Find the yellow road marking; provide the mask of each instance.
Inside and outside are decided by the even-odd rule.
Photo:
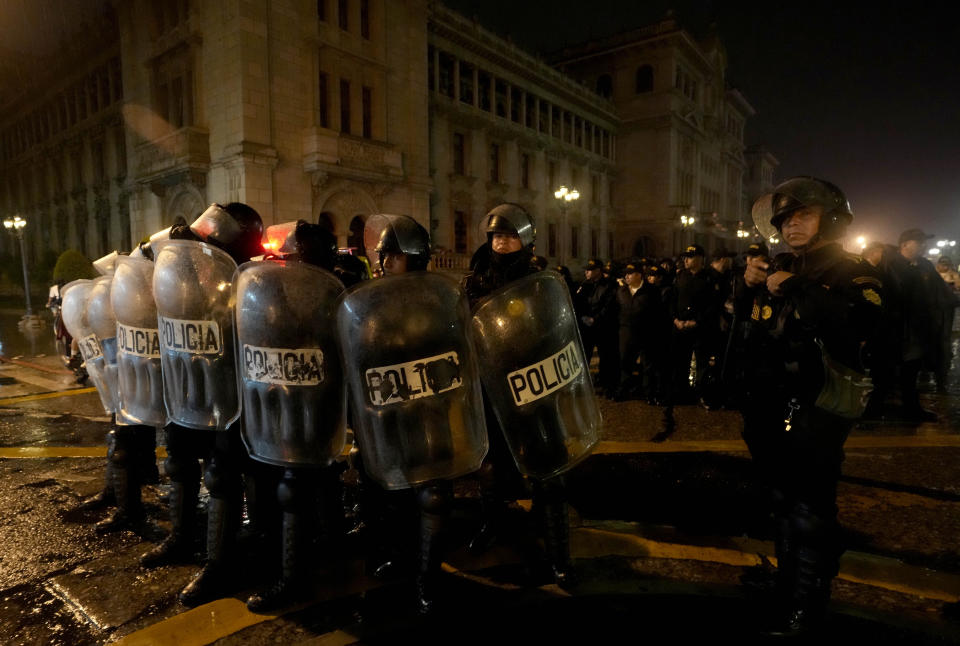
[[[85,394],[96,392],[96,388],[92,387],[44,393],[19,396],[4,399],[0,399],[0,406],[9,405],[25,402],[69,396]]]
[[[248,610],[245,603],[235,598],[228,598],[215,601],[184,612],[126,636],[114,643],[125,646],[140,646],[168,644],[182,646],[202,646],[256,624],[275,619],[278,615],[255,614]]]
[[[105,457],[108,449],[104,446],[84,446],[66,447],[60,446],[58,447],[0,447],[0,459],[21,458],[27,459],[38,458],[80,458]],[[167,457],[165,447],[158,447],[156,451],[157,459],[163,459]]]

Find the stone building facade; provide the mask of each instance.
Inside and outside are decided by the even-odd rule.
[[[640,29],[563,50],[552,60],[559,70],[613,101],[620,125],[613,196],[613,217],[616,223],[616,255],[670,254],[695,241],[708,249],[735,244],[737,223],[743,220],[750,206],[744,204],[744,126],[754,110],[743,96],[725,83],[726,54],[716,35],[698,42],[669,15],[664,20]]]
[[[429,60],[431,173],[435,182],[430,221],[434,244],[459,255],[471,253],[486,239],[482,229],[484,215],[494,206],[505,201],[520,203],[534,216],[537,226],[536,252],[552,262],[580,266],[591,256],[609,256],[613,235],[609,187],[615,175],[617,117],[612,103],[482,27],[439,4],[433,4],[429,16]],[[579,191],[579,200],[558,200],[554,193],[562,186]]]
[[[93,16],[76,37],[51,54],[34,58],[18,57],[8,59],[16,80],[3,78],[4,84],[17,90],[3,95],[0,105],[0,213],[4,218],[19,214],[28,221],[25,239],[29,265],[68,247],[82,248],[94,256],[125,245],[130,238],[129,197],[126,150],[121,112],[123,91],[118,25],[111,15]],[[14,241],[8,236],[0,234],[0,253],[14,253]]]
[[[373,212],[407,214],[429,227],[445,268],[461,269],[483,239],[483,215],[502,200],[520,203],[535,216],[538,228],[537,253],[577,270],[587,258],[672,253],[693,239],[712,247],[732,238],[749,211],[743,128],[753,110],[743,96],[725,84],[726,54],[715,36],[698,42],[671,18],[642,29],[565,50],[549,65],[434,0],[208,0],[123,0],[104,4],[105,11],[72,42],[69,56],[32,62],[36,80],[11,97],[0,95],[0,209],[27,217],[33,254],[75,247],[92,257],[120,249],[182,217],[191,220],[210,202],[244,201],[260,211],[266,224],[300,219],[327,224],[343,246],[362,247],[362,221]],[[578,201],[558,200],[553,193],[562,186],[579,191]],[[769,153],[755,157],[760,174],[777,166]],[[693,227],[680,227],[680,215],[695,218]]]

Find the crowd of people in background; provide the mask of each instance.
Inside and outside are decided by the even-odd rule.
[[[708,255],[700,244],[691,244],[676,258],[639,257],[617,262],[591,258],[584,266],[584,279],[577,284],[566,266],[553,267],[564,276],[570,288],[587,360],[599,357],[595,383],[598,395],[614,401],[643,400],[653,405],[699,404],[709,410],[737,407],[737,356],[731,335],[735,333],[734,298],[742,288],[745,263],[750,256],[770,257],[768,245],[757,241],[741,254],[719,247]],[[917,388],[918,376],[929,372],[938,392],[945,393],[952,354],[950,342],[955,310],[960,303],[960,275],[950,257],[942,255],[935,264],[923,256],[926,241],[933,237],[916,228],[901,233],[897,246],[874,241],[861,252],[859,261],[869,263],[881,274],[887,298],[884,303],[885,319],[880,337],[871,347],[868,360],[874,387],[864,421],[895,419],[909,422],[934,421],[937,416],[921,407]],[[546,259],[536,256],[536,268],[546,269]],[[899,393],[900,407],[892,406],[894,391]]]

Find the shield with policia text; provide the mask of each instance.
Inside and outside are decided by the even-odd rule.
[[[243,439],[252,458],[276,465],[327,466],[343,451],[346,432],[346,390],[341,367],[335,324],[335,314],[343,285],[333,274],[309,264],[281,261],[261,261],[242,264],[235,277],[236,303],[237,362],[244,420]]]
[[[469,308],[465,294],[451,278],[437,274],[419,271],[361,282],[344,294],[337,316],[339,339],[355,417],[354,421],[366,471],[386,489],[404,489],[433,480],[455,478],[478,469],[487,450],[487,440],[482,421],[482,402],[476,365],[468,336]]]
[[[189,240],[167,240],[159,243],[155,249],[153,289],[157,309],[165,406],[170,420],[188,428],[224,430],[239,417],[240,411],[235,363],[235,346],[233,326],[232,282],[236,264],[227,253],[206,243]]]
[[[542,479],[563,473],[589,454],[598,441],[601,418],[585,360],[568,288],[556,272],[542,271],[510,283],[491,294],[476,307],[472,323],[473,338],[485,388],[519,470],[524,474]]]
[[[76,340],[91,382],[96,387],[105,411],[109,414],[114,412],[114,400],[101,369],[101,363],[95,360],[103,355],[101,344],[91,327],[87,318],[87,305],[90,293],[94,286],[94,280],[81,279],[70,282],[61,290],[62,300],[62,313],[64,324],[71,335]]]
[[[88,295],[85,317],[92,333],[99,342],[101,353],[86,362],[88,374],[99,374],[104,384],[105,391],[108,395],[100,394],[106,410],[111,413],[117,412],[118,385],[117,374],[117,355],[116,322],[111,300],[111,295],[113,274],[95,279]]]
[[[117,261],[111,292],[111,299],[116,321],[118,389],[118,413],[126,420],[132,423],[158,427],[166,425],[167,417],[164,401],[159,333],[157,326],[157,310],[153,295],[153,281],[154,263],[145,258],[120,256]]]

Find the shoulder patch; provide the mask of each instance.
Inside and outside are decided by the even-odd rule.
[[[763,320],[767,320],[772,317],[773,311],[771,305],[764,305],[761,312],[761,316]]]
[[[870,288],[868,288],[863,291],[864,298],[875,305],[880,306],[882,303],[880,295],[874,290]]]
[[[874,285],[878,287],[882,287],[882,283],[878,278],[870,276],[859,276],[855,278],[851,281],[855,284],[869,284]]]

